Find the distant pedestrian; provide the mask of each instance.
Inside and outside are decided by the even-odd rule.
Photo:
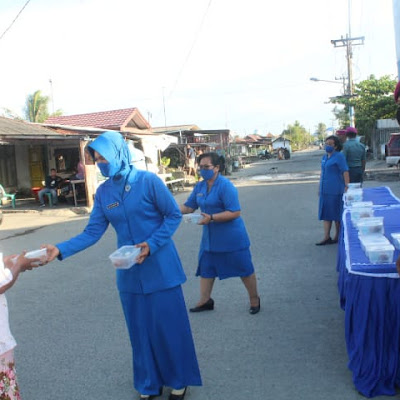
[[[340,129],[336,130],[336,135],[339,139],[342,145],[343,146],[347,139],[346,134],[346,130],[344,129]]]
[[[364,144],[360,143],[356,138],[357,133],[357,129],[353,127],[347,127],[346,132],[347,140],[343,147],[342,153],[345,157],[347,164],[349,168],[349,175],[350,183],[362,183],[365,170],[366,162],[366,150]]]
[[[209,311],[214,309],[214,303],[211,294],[216,277],[223,279],[234,277],[240,277],[248,292],[250,303],[249,314],[257,314],[260,310],[260,300],[257,290],[257,283],[250,251],[250,241],[243,221],[240,215],[240,207],[237,190],[231,182],[220,174],[224,158],[216,153],[205,153],[200,156],[198,161],[201,175],[203,180],[197,184],[185,204],[180,206],[182,214],[191,213],[200,208],[203,217],[199,223],[203,228],[196,275],[200,277],[200,299],[196,306],[190,309],[191,312]]]
[[[57,190],[58,189],[60,184],[62,183],[63,179],[57,175],[56,169],[52,168],[50,172],[50,175],[46,177],[45,182],[45,188],[44,188],[38,192],[39,199],[40,203],[40,207],[44,207],[45,206],[44,199],[44,195],[47,193],[51,193],[52,197],[52,203],[53,205],[57,205],[58,201]]]
[[[192,175],[192,171],[194,176],[196,175],[195,165],[196,159],[196,153],[194,149],[188,144],[187,143],[186,150],[186,162],[188,170],[188,174],[189,176]]]
[[[342,216],[343,206],[343,202],[342,198],[343,194],[347,189],[349,182],[349,178],[348,167],[344,156],[340,151],[342,147],[340,142],[337,136],[328,136],[325,141],[325,147],[326,153],[323,157],[321,163],[321,173],[319,191],[319,219],[323,221],[324,231],[324,239],[316,244],[318,246],[337,243],[340,227],[340,223]],[[335,223],[336,231],[333,240],[330,234],[333,220]]]

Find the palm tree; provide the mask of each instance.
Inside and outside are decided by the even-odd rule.
[[[40,90],[36,90],[33,94],[27,96],[26,104],[25,109],[25,113],[26,119],[32,122],[38,122],[40,123],[45,121],[49,116],[48,107],[49,97],[42,95]]]

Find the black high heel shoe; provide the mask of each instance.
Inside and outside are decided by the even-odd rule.
[[[191,312],[200,312],[204,311],[213,310],[214,308],[214,301],[211,297],[207,302],[199,306],[194,307],[189,310]]]
[[[159,393],[154,395],[148,395],[150,396],[144,395],[140,395],[140,400],[151,400],[156,398],[157,397],[163,396],[162,395],[163,391],[163,387],[162,387],[159,389]]]
[[[169,400],[183,400],[185,396],[187,389],[187,387],[185,387],[183,393],[178,395],[171,392],[170,397],[169,395]]]
[[[258,313],[260,310],[261,306],[260,297],[259,298],[259,305],[254,307],[252,306],[250,307],[249,312],[249,313],[253,315]]]

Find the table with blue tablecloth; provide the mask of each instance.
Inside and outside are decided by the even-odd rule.
[[[400,251],[395,251],[393,259],[390,263],[380,264],[371,264],[361,247],[357,229],[353,226],[349,209],[344,209],[337,257],[338,283],[341,307],[345,310],[345,331],[346,343],[349,360],[348,365],[353,375],[353,381],[358,391],[368,397],[396,394],[396,386],[400,386],[400,282],[395,263]],[[363,201],[373,201],[375,216],[384,216],[384,235],[389,239],[392,232],[400,232],[400,200],[386,187],[363,189]]]

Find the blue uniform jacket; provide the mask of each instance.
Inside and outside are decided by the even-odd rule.
[[[57,244],[60,251],[60,259],[68,257],[96,243],[104,233],[110,222],[116,231],[118,240],[118,246],[137,244],[144,241],[148,243],[150,248],[150,254],[143,263],[126,270],[117,269],[117,285],[120,292],[143,293],[150,293],[177,286],[185,282],[186,278],[176,248],[171,238],[180,223],[182,216],[178,206],[165,184],[155,174],[132,167],[124,183],[118,184],[111,179],[104,182],[97,190],[94,207],[88,224],[82,233],[67,241]]]
[[[195,209],[200,208],[201,211],[208,214],[214,214],[226,211],[232,211],[230,212],[240,211],[240,207],[237,190],[231,182],[220,174],[215,181],[209,193],[207,193],[207,185],[206,181],[202,181],[197,184],[185,204],[185,206]],[[242,217],[230,221],[221,223],[215,222],[203,226],[203,231],[200,249],[200,258],[203,251],[214,252],[230,252],[244,249],[250,246],[249,238]]]
[[[345,185],[343,175],[344,171],[348,171],[348,167],[344,156],[342,153],[334,151],[329,159],[326,153],[322,158],[321,165],[320,192],[320,195],[326,194],[335,195],[339,195],[344,193],[344,189]]]

